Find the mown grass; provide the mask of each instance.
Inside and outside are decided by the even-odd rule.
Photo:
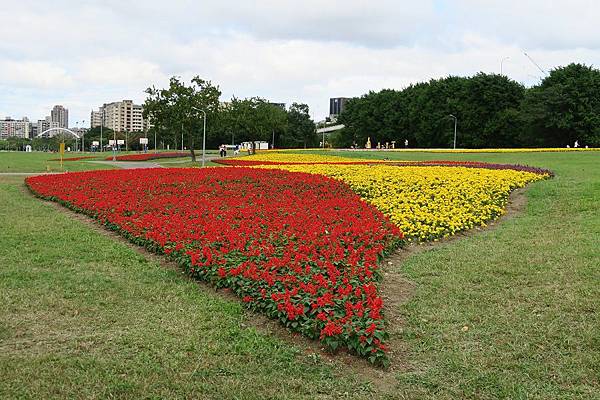
[[[419,160],[427,159],[468,160],[525,164],[552,169],[557,176],[553,179],[532,184],[526,194],[528,202],[523,213],[500,224],[497,228],[445,244],[409,258],[402,267],[402,272],[417,285],[414,297],[400,310],[407,322],[403,337],[408,346],[411,371],[397,374],[398,392],[410,398],[449,399],[453,398],[508,399],[600,398],[600,167],[600,152],[573,154],[553,153],[469,154],[395,153],[364,153],[355,156]],[[349,155],[346,151],[334,154]]]
[[[0,241],[0,398],[228,398],[251,399],[274,398],[338,398],[346,392],[366,396],[368,387],[349,375],[339,376],[339,367],[333,367],[251,327],[240,303],[227,300],[185,278],[181,273],[163,266],[111,237],[106,236],[50,205],[32,197],[24,191],[22,180],[16,177],[0,177],[0,195],[2,199]]]
[[[33,198],[23,190],[21,177],[0,177],[1,218],[0,251],[0,398],[139,398],[334,398],[347,397],[451,399],[460,398],[495,399],[600,399],[600,207],[600,153],[433,154],[429,153],[341,153],[345,155],[380,158],[467,160],[526,164],[553,169],[557,177],[530,185],[526,210],[491,229],[414,254],[404,261],[400,271],[416,284],[415,295],[398,309],[405,321],[403,336],[407,368],[393,369],[386,385],[365,384],[363,374],[338,363],[330,364],[306,355],[302,347],[294,347],[246,325],[248,316],[237,301],[227,301],[114,239],[104,235],[50,205]]]
[[[111,166],[87,162],[89,160],[64,161],[62,169],[59,161],[52,161],[60,158],[60,153],[38,152],[25,153],[23,152],[0,152],[0,173],[16,172],[20,173],[27,172],[54,172],[77,171],[112,168]],[[96,159],[100,160],[104,157],[98,153],[77,153],[73,152],[64,154],[64,158],[79,157],[87,157],[96,156]]]

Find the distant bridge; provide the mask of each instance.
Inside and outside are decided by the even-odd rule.
[[[80,139],[80,136],[72,130],[65,128],[58,127],[54,127],[46,130],[38,134],[36,137],[40,137],[47,134],[50,137],[56,136],[56,134],[54,135],[50,134],[50,132],[65,132],[69,133],[75,137],[75,138]]]
[[[342,124],[337,124],[339,125],[330,126],[322,128],[316,130],[317,134],[322,134],[331,132],[339,130],[344,128],[345,126]]]

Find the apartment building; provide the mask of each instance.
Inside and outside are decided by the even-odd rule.
[[[6,139],[10,137],[30,138],[31,134],[31,124],[26,117],[20,120],[15,120],[9,117],[5,119],[0,121],[0,139]]]
[[[53,122],[58,123],[58,127],[64,128],[68,128],[68,109],[67,109],[61,105],[55,105],[51,111],[51,115],[50,115],[52,123]]]
[[[346,103],[349,99],[344,97],[339,97],[337,98],[330,98],[330,118],[336,118],[341,114],[345,107]]]
[[[102,123],[103,113],[103,107],[100,107],[98,111],[93,111],[92,109],[90,116],[90,128],[100,127]]]
[[[92,127],[101,125],[97,120],[104,121],[103,126],[118,132],[130,131],[131,132],[142,132],[146,127],[146,122],[143,118],[143,106],[134,104],[132,100],[124,100],[118,102],[106,103],[100,108],[98,112],[92,112],[92,118],[95,118],[97,125],[92,125]],[[94,116],[93,113],[98,113],[99,115]]]

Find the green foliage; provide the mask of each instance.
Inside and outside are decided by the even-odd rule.
[[[144,117],[149,119],[153,126],[149,136],[153,136],[155,130],[160,133],[161,140],[173,144],[176,149],[178,142],[181,146],[181,138],[183,134],[183,144],[189,148],[191,157],[195,162],[195,154],[193,150],[198,143],[202,145],[203,124],[204,114],[198,110],[203,110],[206,114],[207,131],[211,132],[210,127],[216,127],[218,123],[219,99],[221,93],[218,87],[213,85],[210,81],[206,81],[196,76],[191,81],[189,87],[177,77],[171,77],[168,89],[158,89],[154,87],[146,89],[148,96],[144,104]]]
[[[600,146],[600,70],[580,64],[570,64],[570,65],[552,70],[548,76],[537,86],[528,91],[523,107],[523,111],[529,127],[531,137],[535,139],[534,144],[563,147],[567,144],[573,145],[576,140],[582,145]]]
[[[211,145],[216,146],[225,142],[239,143],[245,141],[260,140],[272,142],[273,134],[277,138],[286,130],[286,111],[279,107],[270,103],[266,100],[258,97],[254,97],[245,99],[239,99],[234,97],[229,103],[225,103],[220,109],[219,122],[219,127],[216,132],[216,136],[211,136]]]
[[[353,144],[363,147],[369,136],[373,144],[396,141],[399,146],[407,138],[411,147],[452,147],[454,132],[454,125],[449,113],[458,117],[457,146],[463,148],[534,147],[563,147],[578,140],[581,145],[600,146],[600,70],[580,64],[571,65],[553,70],[538,86],[528,89],[503,75],[480,73],[471,77],[448,77],[410,86],[400,91],[386,89],[379,92],[370,92],[362,97],[349,100],[338,121],[347,127],[332,137],[335,146],[348,147]]]
[[[309,116],[309,107],[305,104],[293,103],[290,108],[287,114],[287,129],[281,139],[278,147],[291,148],[306,147],[315,147],[318,143],[318,137],[315,133],[316,128],[314,123]]]
[[[337,122],[347,125],[345,129],[335,137],[336,145],[347,146],[355,143],[361,148],[370,136],[372,144],[396,141],[399,146],[407,139],[412,147],[450,147],[453,141],[454,125],[449,113],[455,115],[459,118],[457,146],[471,148],[511,146],[513,144],[504,137],[504,129],[511,124],[505,119],[512,114],[511,110],[517,110],[524,95],[524,86],[501,75],[490,75],[481,73],[471,78],[457,77],[449,77],[409,86],[401,91],[386,89],[379,92],[371,92],[361,98],[351,99]]]
[[[181,148],[183,131],[183,145],[192,150],[201,146],[203,115],[196,109],[203,109],[207,112],[206,147],[213,149],[224,143],[237,143],[260,140],[274,143],[276,147],[307,147],[314,146],[319,142],[315,132],[315,123],[310,119],[308,105],[294,103],[290,108],[289,112],[265,99],[258,97],[240,99],[233,97],[229,103],[219,103],[220,90],[209,81],[194,77],[189,87],[177,77],[171,77],[168,89],[147,88],[146,92],[148,96],[144,104],[144,116],[149,119],[151,126],[149,134],[150,147],[154,146],[154,135],[164,145],[169,144],[174,148]]]

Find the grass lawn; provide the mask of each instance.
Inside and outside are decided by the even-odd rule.
[[[395,269],[416,284],[414,295],[398,308],[405,321],[402,336],[405,366],[393,368],[379,379],[338,362],[332,363],[248,325],[250,316],[237,301],[226,300],[169,269],[53,206],[31,197],[23,188],[21,177],[0,177],[0,198],[4,199],[0,217],[0,398],[140,398],[349,398],[509,399],[600,398],[600,211],[600,152],[465,154],[342,152],[338,155],[415,160],[425,159],[466,160],[527,164],[552,169],[558,175],[553,179],[532,184],[526,194],[528,200],[525,211],[486,231],[416,252]],[[0,152],[0,171],[6,162]]]
[[[86,162],[88,160],[66,161],[63,162],[63,169],[61,169],[60,162],[51,160],[56,159],[60,159],[60,153],[38,152],[25,153],[23,152],[0,152],[0,173],[15,172],[48,172],[79,171],[97,169],[107,169],[112,168],[111,166]],[[104,158],[104,154],[96,153],[80,153],[70,152],[65,154],[64,158],[79,157],[87,157],[96,156],[99,161]]]

